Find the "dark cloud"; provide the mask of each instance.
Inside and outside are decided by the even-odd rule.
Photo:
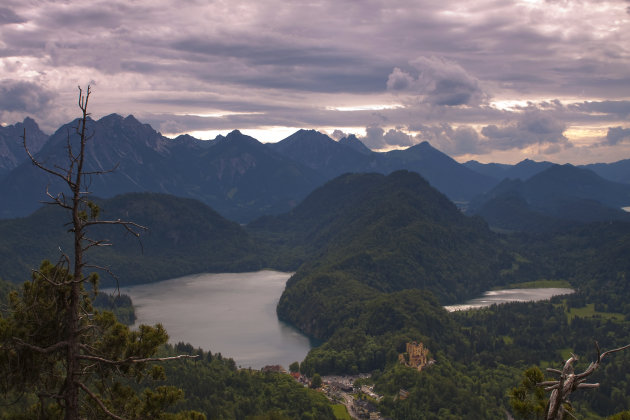
[[[539,111],[528,111],[519,116],[519,119],[515,122],[501,126],[493,125],[489,125],[482,128],[481,133],[488,139],[490,148],[500,150],[521,149],[533,145],[555,145],[569,148],[570,144],[564,134],[566,128],[566,124],[554,118],[551,114]]]
[[[570,105],[569,108],[570,109],[580,112],[588,113],[611,114],[619,118],[627,118],[630,114],[630,100],[612,101],[587,101]]]
[[[457,63],[438,57],[433,56],[429,57],[419,57],[410,63],[418,72],[417,78],[399,68],[394,68],[387,81],[387,88],[393,91],[407,91],[424,95],[424,101],[431,104],[441,106],[477,105],[483,102],[487,96],[480,88],[478,80],[469,74]]]
[[[613,146],[625,141],[630,141],[630,128],[623,128],[620,126],[618,127],[609,127],[606,137],[602,143],[606,145],[610,145]]]
[[[361,140],[368,148],[377,150],[392,147],[396,147],[400,146],[407,147],[412,145],[415,143],[412,137],[408,134],[402,131],[395,129],[390,129],[386,131],[381,127],[377,125],[372,125],[367,127],[366,128],[366,136],[361,138]]]
[[[58,25],[70,29],[72,28],[80,30],[84,28],[89,28],[93,31],[98,28],[105,28],[109,31],[114,31],[123,21],[124,13],[127,8],[119,4],[117,5],[113,4],[109,5],[102,3],[97,6],[93,4],[74,4],[74,7],[60,8],[56,9],[45,16],[46,21],[51,25]]]
[[[55,95],[45,88],[34,83],[24,81],[7,80],[0,82],[0,110],[5,111],[21,111],[31,113],[36,113],[44,110],[51,105]]]
[[[4,7],[0,7],[0,25],[20,23],[24,23],[28,21],[16,13],[11,9]]]

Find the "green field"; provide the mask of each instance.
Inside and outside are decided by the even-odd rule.
[[[332,406],[334,415],[335,415],[336,419],[341,420],[351,420],[351,418],[347,411],[346,407],[342,404],[336,404]]]
[[[597,318],[610,319],[618,321],[623,321],[625,318],[623,314],[616,313],[600,312],[595,310],[595,305],[591,303],[581,308],[570,308],[567,313],[569,324],[575,317],[588,318]]]
[[[495,290],[504,289],[520,289],[543,288],[572,288],[571,284],[565,280],[546,280],[541,280],[527,282],[517,283],[513,283],[506,286],[501,286],[494,288]]]

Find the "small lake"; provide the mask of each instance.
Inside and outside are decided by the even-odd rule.
[[[443,307],[450,312],[462,310],[476,309],[502,303],[517,302],[539,301],[549,299],[553,296],[571,294],[575,292],[573,289],[568,288],[533,288],[529,289],[510,289],[490,291],[485,292],[481,297],[473,299],[462,304]]]
[[[303,360],[314,344],[296,329],[278,320],[276,313],[276,306],[291,273],[286,273],[266,270],[252,273],[199,274],[153,283],[120,288],[121,293],[127,294],[133,299],[137,320],[136,325],[162,323],[169,335],[171,344],[182,341],[212,352],[233,358],[238,366],[259,369],[264,366],[280,364],[287,370],[290,363]]]

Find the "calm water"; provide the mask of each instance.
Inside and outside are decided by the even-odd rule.
[[[169,334],[171,343],[182,341],[234,359],[237,365],[257,369],[267,365],[279,364],[287,368],[293,361],[302,361],[312,346],[310,340],[295,329],[279,321],[276,314],[276,305],[291,274],[272,271],[262,271],[253,273],[205,274],[193,275],[155,283],[121,288],[121,292],[130,295],[136,308],[137,324],[149,324],[162,323]]]
[[[533,288],[531,289],[511,289],[491,291],[485,292],[481,297],[473,299],[463,304],[458,305],[444,306],[450,312],[454,311],[473,309],[504,303],[513,302],[521,302],[547,300],[554,296],[574,293],[575,291],[569,288]]]

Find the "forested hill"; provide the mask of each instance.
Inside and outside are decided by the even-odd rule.
[[[322,245],[288,282],[277,309],[280,317],[293,323],[306,332],[320,338],[327,338],[346,322],[355,317],[370,303],[388,294],[387,300],[396,296],[404,300],[413,295],[421,308],[421,301],[433,302],[419,311],[426,314],[439,309],[431,293],[442,303],[454,302],[510,280],[499,273],[508,273],[514,259],[497,236],[490,231],[482,220],[465,216],[445,197],[414,172],[400,171],[387,176],[375,174],[357,174],[340,176],[316,191],[290,213],[256,222],[257,229],[265,228],[279,242],[284,238],[296,254],[314,244]],[[406,289],[421,289],[432,292],[418,297],[415,293],[395,294]]]
[[[263,268],[259,248],[239,224],[229,221],[204,204],[195,200],[154,193],[129,193],[105,200],[95,199],[100,208],[100,218],[114,220],[119,219],[132,221],[148,228],[138,240],[119,226],[101,228],[93,231],[92,237],[110,239],[114,246],[95,249],[89,254],[90,262],[107,267],[118,276],[121,285],[155,281],[202,272],[251,271]],[[20,282],[28,278],[31,269],[36,268],[43,259],[57,260],[60,248],[68,252],[72,249],[64,224],[68,216],[54,207],[46,206],[25,218],[0,221],[0,261],[4,261],[0,268],[0,277],[15,282]],[[103,275],[100,283],[105,286],[112,285],[114,279],[107,275]]]
[[[411,288],[421,288],[432,291],[443,302],[451,302],[477,293],[503,281],[496,274],[501,267],[510,267],[512,256],[504,252],[499,238],[490,231],[482,220],[465,216],[443,195],[433,188],[418,173],[399,171],[386,176],[378,174],[348,174],[329,182],[315,191],[289,214],[257,220],[248,227],[259,233],[265,231],[279,243],[283,241],[296,254],[305,249],[318,262],[305,265],[289,283],[288,293],[304,276],[305,272],[313,273],[314,265],[330,271],[342,270],[368,287],[387,292]]]

